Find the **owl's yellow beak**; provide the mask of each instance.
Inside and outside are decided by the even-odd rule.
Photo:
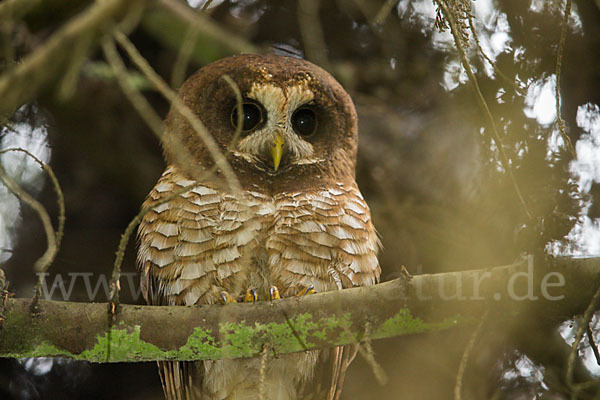
[[[283,137],[279,134],[277,134],[274,140],[274,144],[271,149],[274,170],[277,171],[280,164],[283,152],[283,144],[285,143]]]

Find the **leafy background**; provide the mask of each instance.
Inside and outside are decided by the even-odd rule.
[[[452,34],[436,29],[437,5],[428,0],[374,1],[216,1],[188,0],[189,6],[211,17],[221,27],[263,51],[276,51],[305,56],[329,70],[352,95],[359,114],[360,143],[357,178],[385,247],[381,257],[384,281],[398,276],[403,265],[413,274],[451,271],[511,263],[522,254],[600,255],[599,199],[600,185],[600,8],[597,2],[573,1],[566,32],[559,83],[562,119],[576,155],[569,152],[561,135],[556,110],[556,70],[566,2],[534,0],[452,2],[453,7],[470,7],[479,44],[504,78],[481,55],[471,31],[464,40],[470,62],[491,113],[514,177],[507,173],[490,125],[482,112],[459,57]],[[11,117],[0,133],[0,148],[23,146],[51,165],[63,187],[68,219],[63,244],[46,281],[74,272],[93,273],[92,286],[102,274],[109,275],[120,236],[164,168],[159,142],[122,93],[100,49],[85,57],[71,87],[61,82]],[[564,352],[573,340],[572,321],[549,321],[541,318],[489,325],[475,350],[465,380],[470,398],[523,399],[569,399],[570,394],[561,379],[565,369]],[[385,386],[378,385],[368,363],[358,357],[348,372],[343,399],[450,399],[458,364],[473,328],[468,328],[373,342],[376,358],[390,378]],[[0,397],[17,399],[56,398],[162,398],[155,364],[92,364],[56,359],[0,360]],[[177,87],[182,78],[207,63],[231,53],[218,39],[200,33],[195,37],[188,64],[176,72],[183,44],[194,35],[161,7],[152,7],[142,15],[129,37],[160,75]],[[45,236],[36,215],[0,186],[0,262],[17,297],[29,296],[35,280],[32,264],[45,249]],[[54,7],[38,7],[21,19],[2,24],[2,70],[6,70],[46,41],[65,21],[90,4],[81,0],[73,2],[55,2]],[[33,164],[21,154],[2,154],[3,167],[57,216],[53,188]],[[128,61],[130,79],[163,117],[169,106]],[[600,371],[587,344],[581,350],[580,379],[599,375]],[[130,241],[123,272],[135,273],[135,240]],[[75,284],[69,300],[89,301],[82,279]],[[142,303],[130,290],[122,290],[122,301]],[[94,301],[106,301],[102,288]],[[597,337],[600,322],[592,319]],[[594,389],[580,397],[593,398]],[[524,197],[520,202],[515,185]]]

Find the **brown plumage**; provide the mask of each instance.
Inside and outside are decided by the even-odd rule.
[[[170,196],[169,200],[155,207],[145,215],[139,229],[140,245],[138,257],[146,300],[151,304],[193,305],[219,303],[221,290],[239,298],[249,289],[256,289],[259,300],[268,299],[270,286],[277,286],[282,296],[293,296],[309,284],[319,292],[373,284],[378,281],[380,270],[376,256],[379,246],[368,208],[356,185],[354,172],[357,146],[356,114],[350,97],[328,73],[308,62],[290,57],[242,55],[224,59],[204,67],[186,81],[180,91],[180,97],[205,124],[235,172],[244,191],[230,191],[219,173],[207,178],[205,173],[215,165],[209,153],[184,117],[172,109],[166,121],[163,144],[169,165],[145,202],[144,208]],[[207,361],[194,363],[159,362],[166,397],[170,399],[258,399],[260,359]],[[264,376],[265,399],[300,399],[317,389],[315,373],[320,365],[329,365],[325,385],[330,387],[312,398],[337,398],[345,371],[355,352],[352,347],[285,355],[269,360]],[[244,95],[244,130],[238,141],[232,144],[237,118],[235,93],[222,77],[229,74]],[[178,156],[179,143],[189,151],[187,158]],[[174,192],[186,187],[190,190],[173,197]]]

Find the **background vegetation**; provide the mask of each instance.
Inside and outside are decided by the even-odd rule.
[[[299,1],[153,1],[146,4],[114,1],[6,0],[0,3],[1,66],[0,89],[1,149],[23,146],[51,165],[62,185],[67,212],[64,239],[48,277],[75,272],[109,274],[120,236],[164,168],[158,139],[123,93],[100,45],[118,24],[157,72],[176,89],[187,75],[208,62],[241,51],[276,51],[303,56],[329,70],[351,94],[358,108],[360,136],[358,183],[371,208],[385,247],[381,257],[384,281],[399,276],[404,265],[411,274],[442,272],[512,263],[523,254],[600,255],[598,220],[600,117],[600,6],[592,1],[418,1],[309,0]],[[573,338],[571,315],[551,322],[541,316],[509,324],[487,324],[474,349],[465,378],[466,392],[472,399],[570,399],[574,395],[564,381],[565,355]],[[347,374],[345,399],[451,399],[460,360],[474,328],[460,329],[373,342],[375,357],[391,379],[380,387],[368,363],[359,357]],[[58,359],[4,360],[0,360],[0,397],[19,399],[52,398],[161,398],[155,364],[91,364]],[[34,264],[47,245],[38,217],[0,186],[0,262],[17,297],[29,296],[35,283]],[[58,212],[52,187],[24,155],[3,154],[3,168],[56,216]],[[119,49],[129,71],[127,81],[139,90],[162,118],[170,106]],[[600,374],[588,343],[582,344],[581,355],[589,369],[580,371],[583,380]],[[84,29],[72,32],[64,29],[94,7],[105,11],[90,16]],[[133,238],[122,271],[135,272]],[[71,300],[89,301],[82,280],[75,287]],[[473,77],[461,65],[461,48],[469,62]],[[592,387],[578,398],[594,398],[598,387]],[[121,292],[123,302],[135,302],[128,291]],[[598,336],[600,321],[595,317],[591,325]],[[38,55],[29,72],[23,69]],[[473,93],[475,76],[480,94]],[[55,48],[45,62],[41,56]],[[481,97],[490,110],[481,109]]]

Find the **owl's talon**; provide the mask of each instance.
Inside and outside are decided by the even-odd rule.
[[[221,291],[220,294],[220,300],[222,304],[237,303],[237,300],[230,294],[226,291]]]
[[[258,294],[256,290],[254,289],[248,289],[244,297],[243,301],[246,302],[256,302],[258,299]]]
[[[302,289],[295,295],[299,297],[303,296],[316,293],[316,290],[315,290],[313,285],[311,284],[307,285],[304,285]]]
[[[269,289],[269,296],[271,301],[275,300],[280,299],[280,294],[278,288],[275,286],[271,286]]]

